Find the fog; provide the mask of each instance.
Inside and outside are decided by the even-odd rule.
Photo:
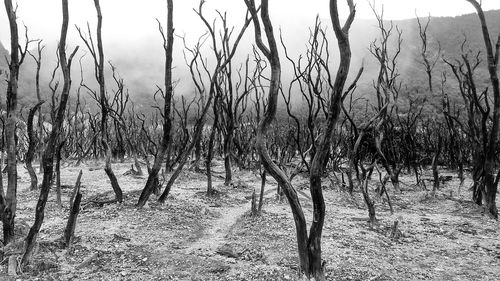
[[[133,96],[150,96],[156,89],[156,85],[162,85],[164,60],[161,37],[159,33],[156,18],[163,22],[166,16],[166,2],[161,0],[135,1],[124,0],[120,1],[101,1],[104,24],[103,29],[103,37],[106,60],[112,61]],[[305,51],[309,30],[314,24],[316,16],[320,17],[329,34],[333,67],[338,56],[335,52],[336,41],[331,33],[328,10],[328,1],[271,0],[270,5],[271,16],[275,27],[276,35],[281,31],[292,58],[297,59],[299,55]],[[42,67],[42,76],[47,78],[55,63],[55,53],[60,27],[61,15],[60,0],[24,0],[18,2],[18,23],[27,25],[30,39],[42,39],[47,46],[44,53],[45,58]],[[397,19],[412,18],[416,15],[451,16],[474,12],[472,6],[465,1],[450,0],[434,1],[425,0],[415,1],[379,0],[374,2],[377,10],[384,11],[384,19]],[[357,14],[351,35],[353,50],[352,68],[356,69],[372,59],[368,51],[369,43],[377,37],[373,13],[369,1],[355,1],[357,5]],[[174,23],[176,35],[185,37],[188,45],[192,46],[205,30],[202,22],[193,10],[200,4],[197,0],[174,1]],[[79,26],[86,30],[87,21],[92,32],[95,32],[95,12],[92,0],[70,1],[70,17],[69,48],[80,45],[79,57],[87,53],[74,25]],[[229,24],[235,26],[236,32],[240,28],[245,16],[245,7],[243,1],[227,0],[208,0],[204,6],[204,14],[208,20],[217,18],[216,10],[227,13]],[[174,79],[181,81],[176,89],[176,94],[189,94],[192,90],[191,79],[184,60],[182,40],[176,36],[174,48]],[[253,31],[250,25],[238,49],[235,66],[243,62],[251,51],[253,40]],[[0,40],[8,50],[9,40],[8,22],[4,11],[0,16]],[[89,53],[84,60],[85,81],[93,82],[92,66]],[[406,68],[413,63],[410,52],[406,50],[400,59],[400,71],[404,73]],[[484,10],[500,8],[500,0],[483,0]],[[284,82],[290,77],[290,67],[281,52],[284,69]],[[23,69],[28,73],[34,72],[33,62],[28,58]],[[79,81],[78,63],[73,64],[74,80]],[[415,25],[407,24],[404,34],[413,34]],[[202,54],[206,57],[212,56],[208,41]],[[367,77],[361,83],[369,84],[372,78]],[[346,15],[345,6],[340,14]],[[112,81],[108,81],[108,87],[112,87]],[[338,1],[344,6],[344,1]],[[221,26],[218,20],[217,27]]]

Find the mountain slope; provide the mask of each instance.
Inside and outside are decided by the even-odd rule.
[[[105,47],[106,58],[112,61],[130,89],[130,93],[139,105],[149,106],[152,102],[152,94],[156,89],[156,85],[162,85],[163,77],[163,53],[157,33],[145,35],[146,40],[139,40],[123,44],[114,41]],[[464,16],[431,18],[428,34],[430,53],[436,52],[438,40],[442,49],[442,55],[447,58],[458,58],[461,52],[460,47],[465,35],[468,39],[468,48],[475,50],[482,50],[484,45],[477,15],[469,14]],[[432,97],[431,93],[426,93],[426,74],[420,62],[419,54],[421,45],[416,18],[393,22],[403,33],[402,50],[398,66],[402,81],[411,90]],[[365,71],[359,84],[358,94],[370,97],[373,92],[371,85],[377,74],[377,63],[369,51],[370,44],[379,37],[376,20],[355,20],[350,33],[353,56],[351,73],[355,73],[364,61]],[[285,44],[293,58],[297,58],[300,53],[304,54],[309,32],[309,25],[314,22],[307,19],[298,19],[288,25],[281,27]],[[179,82],[176,88],[176,95],[191,94],[193,87],[183,56],[181,39],[176,39],[174,65],[174,73]],[[21,69],[20,90],[21,105],[29,105],[35,100],[34,89],[35,66],[31,57],[27,57]],[[48,95],[47,83],[55,63],[55,44],[49,44],[45,50],[42,68],[42,82],[44,95]],[[253,43],[252,30],[248,30],[239,46],[237,61],[245,61],[247,53],[251,53],[250,47]],[[500,33],[500,10],[485,12],[492,37],[496,39],[496,34]],[[337,62],[336,42],[331,31],[329,18],[322,20],[327,29],[333,63]],[[92,72],[93,68],[87,54],[84,65],[84,80],[92,85],[95,79]],[[439,61],[434,72],[434,83],[437,89],[440,82],[440,76],[443,71],[451,72]],[[292,77],[290,65],[282,53],[283,75],[284,84]],[[73,66],[73,90],[77,86],[80,79],[78,61],[76,57]],[[478,81],[486,81],[487,77],[483,67],[478,73]],[[8,69],[4,59],[0,59],[0,68],[3,73]],[[3,58],[8,53],[0,42],[0,54]],[[108,72],[108,90],[112,90],[113,82]],[[440,102],[434,99],[431,103],[438,108]],[[455,88],[450,77],[448,87]],[[211,55],[211,50],[207,49],[203,55]],[[85,53],[81,47],[78,57]],[[70,42],[73,46],[82,42]],[[5,87],[3,80],[0,87]],[[93,102],[87,97],[89,104]]]

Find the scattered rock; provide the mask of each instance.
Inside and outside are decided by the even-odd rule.
[[[220,247],[216,250],[217,254],[231,258],[239,258],[240,254],[236,253],[233,248],[229,245],[224,245]]]

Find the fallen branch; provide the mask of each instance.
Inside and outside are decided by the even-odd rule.
[[[75,269],[79,269],[83,268],[87,266],[95,259],[99,256],[99,253],[97,252],[88,257],[81,263],[75,267]]]

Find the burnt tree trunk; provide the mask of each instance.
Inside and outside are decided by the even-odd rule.
[[[42,184],[39,198],[37,204],[35,214],[35,220],[25,240],[24,247],[24,251],[21,262],[21,266],[23,267],[29,264],[36,242],[37,236],[44,220],[44,211],[50,189],[50,185],[53,174],[53,162],[56,149],[57,140],[63,124],[65,113],[67,103],[71,86],[71,79],[70,74],[71,62],[78,49],[77,46],[68,59],[66,53],[66,41],[69,19],[68,4],[68,0],[62,0],[62,11],[63,19],[58,49],[59,56],[64,79],[63,88],[60,97],[60,101],[57,113],[57,117],[53,126],[44,152],[43,159],[44,171]]]
[[[27,124],[28,144],[28,149],[25,157],[26,167],[28,172],[30,176],[31,181],[30,190],[36,190],[38,186],[38,181],[36,173],[32,165],[36,149],[37,143],[35,132],[33,128],[33,122],[34,116],[37,110],[39,110],[44,101],[40,101],[42,102],[37,103],[34,107],[30,109],[28,116]]]
[[[111,148],[108,141],[108,132],[107,119],[109,112],[105,86],[104,65],[104,55],[102,37],[102,15],[99,0],[94,0],[94,3],[97,14],[97,41],[98,61],[96,66],[97,70],[96,74],[99,86],[100,103],[101,111],[101,143],[105,152],[105,167],[104,169],[111,183],[112,188],[115,194],[115,201],[122,202],[123,198],[123,194],[116,177],[112,169],[111,162]]]
[[[264,199],[264,194],[266,182],[266,170],[261,168],[262,170],[260,174],[261,174],[261,185],[259,197],[258,209],[258,213],[261,214],[262,212],[263,203]]]
[[[485,148],[484,171],[484,200],[486,204],[486,209],[489,214],[498,220],[498,210],[496,206],[496,196],[498,188],[498,182],[500,178],[500,171],[497,171],[495,163],[497,143],[500,126],[500,88],[498,74],[498,66],[500,47],[500,33],[498,36],[497,41],[495,46],[493,46],[489,33],[485,16],[480,4],[475,0],[465,0],[472,4],[476,10],[481,24],[481,28],[486,50],[488,66],[488,70],[493,93],[493,113],[491,129],[488,136],[487,144]]]
[[[288,200],[294,219],[296,230],[297,245],[299,258],[299,268],[300,272],[305,273],[309,278],[309,259],[307,247],[307,240],[308,236],[306,227],[306,220],[295,189],[286,175],[277,165],[272,159],[267,148],[268,131],[276,115],[277,107],[277,101],[281,77],[281,66],[276,41],[274,37],[273,28],[269,15],[268,4],[268,0],[261,1],[261,17],[269,46],[269,48],[265,45],[262,39],[262,33],[255,3],[253,0],[245,0],[247,7],[251,14],[254,25],[255,41],[258,47],[270,63],[271,67],[271,78],[268,91],[267,106],[266,110],[257,130],[256,143],[256,148],[259,154],[262,164],[266,170],[277,182],[279,187],[282,188]]]
[[[37,54],[36,56],[30,53],[36,64],[35,86],[38,103],[43,103],[41,95],[40,84],[40,74],[42,59],[42,52],[45,47],[41,45],[42,41],[43,40],[39,40],[37,47]],[[39,169],[40,173],[43,173],[42,157],[43,151],[43,135],[44,131],[43,124],[43,118],[41,110],[39,112],[38,110],[37,130],[39,145],[38,150],[37,148],[38,154],[39,162]]]
[[[142,191],[140,197],[136,206],[140,208],[144,206],[157,185],[158,185],[158,174],[161,168],[162,163],[168,150],[169,150],[171,139],[171,131],[172,123],[171,112],[173,91],[172,78],[172,59],[174,34],[173,21],[173,0],[167,0],[167,36],[166,39],[160,23],[159,28],[164,41],[163,45],[165,53],[165,76],[164,78],[165,90],[163,114],[163,135],[160,147],[150,171],[146,184]]]
[[[239,33],[229,53],[223,58],[217,50],[216,41],[216,35],[212,27],[202,15],[202,7],[205,2],[201,0],[198,12],[197,13],[209,30],[213,44],[213,48],[216,58],[216,67],[210,78],[210,89],[205,104],[203,105],[201,113],[195,124],[191,142],[187,146],[183,151],[179,157],[179,164],[168,181],[164,191],[158,200],[160,203],[164,203],[172,187],[187,161],[193,149],[199,141],[201,141],[204,126],[206,122],[206,116],[216,92],[220,90],[216,87],[219,87],[217,78],[221,72],[232,59],[236,51],[238,45],[244,33],[250,22],[250,20],[246,19],[245,23]],[[229,41],[230,34],[225,34],[223,44],[224,42],[226,48],[229,48]]]
[[[229,125],[228,132],[226,136],[225,136],[223,149],[224,157],[225,177],[225,181],[224,183],[226,186],[232,183],[232,167],[231,154],[234,130],[233,125]]]
[[[66,140],[62,140],[57,147],[55,158],[56,165],[55,169],[56,177],[56,202],[59,207],[62,207],[61,190],[61,170],[60,172],[61,164],[61,153],[64,146],[66,142]]]
[[[434,180],[433,187],[433,192],[436,192],[439,188],[439,176],[438,165],[438,161],[442,148],[442,138],[440,134],[438,137],[438,143],[436,149],[436,150],[432,159],[432,171]]]
[[[322,262],[321,239],[325,215],[325,205],[322,190],[322,177],[325,171],[331,140],[341,109],[342,98],[345,84],[349,72],[351,57],[351,53],[349,39],[349,30],[354,18],[355,12],[355,8],[352,0],[347,0],[350,12],[348,19],[342,27],[340,23],[336,0],[330,0],[330,15],[333,27],[338,43],[340,54],[340,62],[331,93],[330,101],[330,105],[328,109],[328,117],[317,150],[311,163],[310,172],[310,190],[313,203],[313,220],[311,224],[307,246],[309,258],[309,263],[308,275],[318,280],[325,280],[324,270]]]
[[[72,197],[70,201],[70,213],[64,233],[64,246],[69,247],[73,239],[75,229],[76,225],[76,221],[80,210],[80,206],[82,195],[80,191],[82,173],[82,169],[80,171],[74,188]]]
[[[201,138],[205,122],[205,117],[209,107],[210,107],[212,96],[210,96],[200,118],[195,125],[195,130],[192,137],[193,138],[189,145],[182,153],[179,158],[179,163],[170,177],[166,185],[165,189],[161,195],[158,199],[158,202],[164,203],[170,192],[173,185],[180,174],[190,155],[192,150],[196,144],[199,139]]]
[[[373,162],[372,166],[362,172],[362,182],[360,186],[360,189],[362,192],[365,203],[367,206],[369,218],[370,225],[373,227],[373,226],[376,222],[376,220],[375,201],[370,198],[370,196],[368,186],[369,180],[374,168],[374,164]]]
[[[18,87],[18,78],[20,65],[18,28],[16,20],[16,10],[13,8],[11,0],[4,1],[9,22],[11,47],[9,66],[9,76],[7,90],[7,116],[5,128],[7,159],[7,190],[4,198],[1,203],[2,204],[3,238],[4,246],[12,241],[14,237],[14,222],[16,213],[17,201],[17,164],[16,153],[17,153],[16,144],[17,101]]]
[[[207,196],[214,195],[216,191],[213,189],[212,182],[212,176],[211,165],[213,157],[214,143],[218,124],[219,120],[218,109],[218,104],[220,99],[220,95],[216,94],[213,106],[214,119],[209,138],[207,155],[205,163],[207,178]]]

